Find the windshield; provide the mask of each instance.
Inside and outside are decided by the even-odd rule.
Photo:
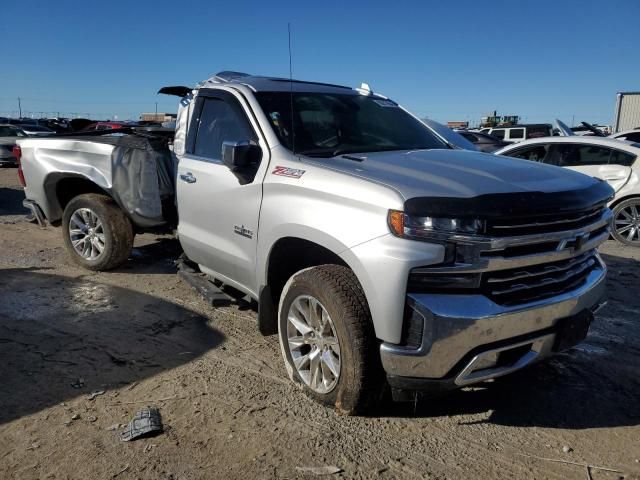
[[[330,157],[348,153],[357,153],[396,150],[408,150],[442,148],[449,148],[423,124],[404,111],[393,102],[379,97],[349,94],[316,93],[259,92],[256,96],[280,141],[288,149],[297,153],[311,156]],[[291,133],[291,113],[292,109],[294,113],[294,134]]]

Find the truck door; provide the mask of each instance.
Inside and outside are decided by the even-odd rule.
[[[255,283],[255,262],[259,213],[262,199],[262,178],[269,159],[265,141],[256,134],[259,130],[254,120],[249,118],[243,106],[235,95],[226,90],[204,90],[199,91],[187,137],[185,154],[178,159],[177,198],[179,218],[178,233],[180,242],[188,258],[199,264],[203,271],[214,275],[224,282],[255,296],[257,287]],[[254,174],[239,178],[222,162],[222,143],[227,142],[253,141],[262,147],[262,158]]]

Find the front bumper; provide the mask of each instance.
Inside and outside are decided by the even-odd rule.
[[[408,294],[407,299],[408,306],[421,318],[423,326],[421,345],[416,349],[383,342],[380,349],[382,362],[392,387],[418,389],[421,385],[442,384],[449,387],[460,387],[510,373],[552,354],[554,350],[558,325],[561,320],[595,310],[602,302],[605,286],[606,267],[600,261],[600,267],[591,271],[581,286],[570,292],[523,305],[511,306],[498,305],[483,295],[419,294]],[[501,352],[510,352],[512,362],[506,363],[495,362]]]

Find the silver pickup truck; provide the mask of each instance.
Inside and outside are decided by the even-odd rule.
[[[583,340],[604,293],[606,268],[596,249],[609,235],[611,187],[599,180],[560,168],[454,148],[444,138],[393,101],[368,89],[223,72],[193,88],[167,87],[160,92],[181,96],[175,135],[171,149],[136,135],[96,138],[45,138],[18,140],[21,171],[25,181],[26,203],[41,221],[61,226],[63,239],[73,259],[89,269],[115,268],[128,257],[135,233],[175,222],[184,253],[201,271],[259,301],[258,324],[263,334],[277,333],[288,374],[314,399],[348,413],[358,413],[373,405],[389,385],[396,400],[412,400],[416,395],[469,385],[512,372]],[[178,220],[166,214],[175,203]]]

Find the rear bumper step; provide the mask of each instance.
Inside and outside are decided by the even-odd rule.
[[[28,208],[31,212],[33,216],[30,220],[35,219],[39,226],[43,228],[46,227],[46,218],[42,210],[37,203],[31,200],[25,199],[22,203],[24,207]]]

